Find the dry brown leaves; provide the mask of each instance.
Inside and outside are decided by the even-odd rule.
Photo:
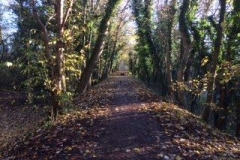
[[[94,150],[96,148],[96,144],[91,139],[98,138],[106,129],[94,127],[94,124],[111,115],[111,103],[112,93],[119,91],[118,87],[114,87],[116,83],[120,85],[118,76],[105,81],[99,84],[89,91],[83,96],[75,100],[76,106],[71,109],[68,113],[59,117],[58,121],[48,127],[44,127],[40,128],[30,135],[25,137],[16,143],[5,148],[1,154],[0,158],[6,157],[12,159],[45,159],[68,159],[72,160],[83,159],[92,159],[96,158]],[[161,98],[135,79],[132,79],[127,82],[127,86],[131,87],[131,89],[121,89],[122,94],[126,94],[128,91],[129,97],[133,91],[142,102],[139,107],[143,111],[152,114],[153,118],[157,120],[159,125],[163,128],[163,137],[168,137],[169,141],[167,141],[161,145],[161,149],[166,152],[157,154],[156,159],[172,159],[176,160],[191,159],[212,159],[216,160],[221,159],[240,159],[240,144],[238,139],[222,133],[209,127],[202,123],[200,118],[184,110],[173,104],[161,102]],[[137,154],[144,152],[144,148],[137,147],[132,150]],[[175,148],[175,150],[171,152],[171,148]],[[126,152],[130,151],[126,147]],[[161,137],[158,142],[161,143]],[[134,90],[130,92],[129,90]]]
[[[154,103],[150,104],[151,110],[155,111],[157,120],[159,121],[159,124],[165,128],[165,132],[172,140],[173,144],[178,146],[180,150],[181,157],[184,159],[240,159],[240,146],[239,139],[235,138],[211,128],[205,124],[201,122],[201,119],[185,110],[182,109],[175,105],[168,103]]]

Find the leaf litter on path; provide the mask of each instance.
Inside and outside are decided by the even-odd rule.
[[[14,145],[10,145],[3,150],[0,158],[5,159],[66,159],[75,160],[80,159],[129,160],[141,159],[152,160],[157,159],[170,160],[199,159],[240,159],[240,149],[239,140],[225,134],[218,132],[202,123],[199,118],[173,104],[162,102],[160,97],[155,94],[139,81],[129,76],[119,76],[115,75],[95,86],[84,95],[75,100],[76,106],[68,113],[60,117],[57,122],[50,127],[39,129]]]

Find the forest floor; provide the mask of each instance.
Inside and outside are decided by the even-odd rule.
[[[5,146],[6,144],[15,143],[16,139],[20,139],[24,137],[23,136],[29,132],[34,131],[36,127],[46,119],[46,117],[45,110],[40,107],[35,106],[26,104],[26,102],[23,94],[19,92],[6,90],[1,90],[0,93],[0,150],[1,152],[1,148]]]
[[[224,159],[228,160],[233,159],[240,159],[240,146],[239,139],[230,136],[219,132],[207,126],[197,117],[173,104],[162,102],[161,98],[154,93],[139,81],[129,76],[117,76],[120,74],[115,74],[94,87],[85,94],[75,101],[76,106],[69,109],[69,112],[59,117],[58,121],[51,125],[40,127],[30,134],[26,134],[14,142],[4,146],[0,152],[0,159],[9,160],[17,159],[32,160],[36,159],[69,160],[86,160],[90,159],[103,160],[152,160],[156,159],[171,160],[180,160],[205,159],[213,160]]]

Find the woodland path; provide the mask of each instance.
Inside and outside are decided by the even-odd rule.
[[[46,159],[53,160],[152,160],[159,159],[166,160],[203,159],[207,160],[230,159],[240,159],[240,144],[238,139],[222,134],[206,126],[200,122],[199,118],[176,106],[169,103],[161,102],[161,98],[155,94],[139,81],[129,76],[121,76],[117,73],[94,87],[76,101],[76,107],[67,114],[59,118],[58,122],[52,126],[40,128],[35,132],[14,144],[7,147],[0,153],[0,159],[9,160],[17,159],[32,160],[42,160]]]
[[[138,94],[138,87],[134,84],[138,83],[132,79],[128,77],[122,76],[124,77],[118,77],[114,79],[111,92],[112,98],[110,102],[111,115],[106,120],[102,122],[102,127],[106,129],[105,133],[101,135],[101,139],[97,140],[98,147],[96,151],[99,156],[99,159],[120,160],[127,159],[135,160],[140,159],[158,159],[163,156],[165,151],[163,147],[168,143],[170,139],[166,136],[163,129],[157,123],[156,119],[153,119],[152,114],[143,110],[142,107],[146,105],[148,99],[146,99]]]

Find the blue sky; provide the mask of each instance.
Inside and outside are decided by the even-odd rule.
[[[2,29],[3,35],[3,37],[4,39],[8,37],[15,32],[16,32],[16,25],[15,20],[16,22],[15,18],[16,18],[13,13],[8,9],[4,9],[6,8],[13,2],[15,1],[11,0],[0,0],[0,5],[1,9],[0,13],[2,14],[2,21],[0,23]]]

